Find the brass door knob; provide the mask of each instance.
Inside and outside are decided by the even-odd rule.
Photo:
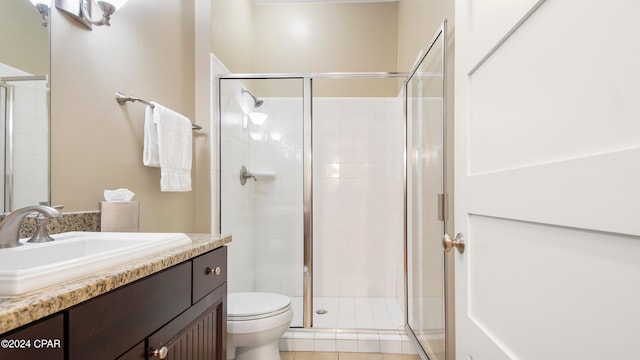
[[[442,241],[442,242],[445,252],[450,252],[453,247],[457,248],[460,253],[464,253],[465,247],[464,239],[464,235],[462,233],[458,233],[456,236],[455,240],[452,240],[449,235],[445,233],[444,237]]]

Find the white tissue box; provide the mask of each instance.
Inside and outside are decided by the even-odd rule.
[[[101,232],[139,232],[139,204],[137,201],[125,202],[112,202],[100,201],[101,223]]]

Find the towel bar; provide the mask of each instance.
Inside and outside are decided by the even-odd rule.
[[[123,105],[127,102],[140,102],[145,104],[153,108],[154,104],[150,103],[150,102],[140,98],[127,95],[121,92],[117,92],[115,95],[118,104]],[[192,128],[196,130],[201,130],[202,128],[201,126],[192,123]]]

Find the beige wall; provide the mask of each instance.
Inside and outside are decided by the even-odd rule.
[[[144,167],[142,161],[144,105],[134,102],[120,107],[114,99],[115,92],[120,91],[150,100],[157,101],[189,117],[196,122],[208,122],[208,119],[195,119],[194,0],[156,0],[152,2],[130,1],[112,17],[112,27],[94,27],[93,31],[86,30],[56,9],[52,9],[52,71],[51,78],[52,203],[65,205],[65,211],[96,210],[105,190],[126,187],[135,192],[141,207],[140,220],[140,231],[172,231],[189,232],[194,230],[194,220],[196,191],[181,193],[164,193],[159,191],[160,169]],[[208,148],[203,149],[195,148],[196,164],[199,156],[208,156]]]
[[[416,58],[419,52],[424,49],[431,40],[444,19],[447,19],[449,23],[449,37],[453,36],[454,2],[449,0],[399,0],[398,9],[398,62],[400,71],[409,71],[415,63]]]
[[[397,67],[397,2],[382,3],[308,4],[258,5],[254,7],[254,41],[255,54],[253,66],[254,71],[260,73],[313,73],[336,72],[395,72]],[[314,87],[314,96],[394,96],[398,95],[394,81],[376,80],[362,80],[346,81],[327,81]]]
[[[334,72],[394,72],[397,68],[397,3],[300,4],[252,5],[250,0],[222,0],[212,3],[213,31],[212,37],[214,53],[233,73],[311,73]],[[397,96],[397,87],[395,81],[366,81],[358,80],[317,86],[314,91],[316,96],[347,96],[354,93],[360,96]],[[269,96],[280,96],[290,89],[271,89]],[[260,89],[254,89],[262,97]]]
[[[257,72],[284,72],[293,73],[332,72],[395,71],[397,67],[396,59],[397,47],[397,2],[363,4],[351,3],[342,4],[258,5],[254,8],[255,43],[255,55],[253,69]]]
[[[235,73],[248,73],[253,72],[254,51],[253,48],[253,6],[250,0],[212,0],[211,8],[212,30],[212,47],[215,54],[226,66],[229,70]]]
[[[195,0],[195,118],[197,122],[203,129],[194,133],[194,157],[193,165],[195,177],[194,182],[195,208],[195,232],[202,233],[212,232],[212,209],[212,205],[218,202],[213,198],[212,183],[212,172],[214,167],[212,161],[212,147],[217,136],[212,123],[211,105],[212,91],[211,82],[212,76],[210,63],[212,47],[211,29],[212,25],[211,16],[211,0]]]
[[[49,73],[49,43],[48,28],[41,25],[42,19],[39,13],[30,1],[2,0],[0,4],[0,62],[30,73],[34,75],[45,75]]]

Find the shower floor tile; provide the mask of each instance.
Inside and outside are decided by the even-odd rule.
[[[315,297],[313,306],[314,310],[313,324],[313,328],[343,329],[362,329],[393,330],[404,329],[404,319],[403,312],[398,299],[392,298],[377,298]],[[291,299],[294,312],[294,317],[291,327],[303,327],[303,302],[301,297],[295,297]],[[320,315],[318,312],[324,312]]]

